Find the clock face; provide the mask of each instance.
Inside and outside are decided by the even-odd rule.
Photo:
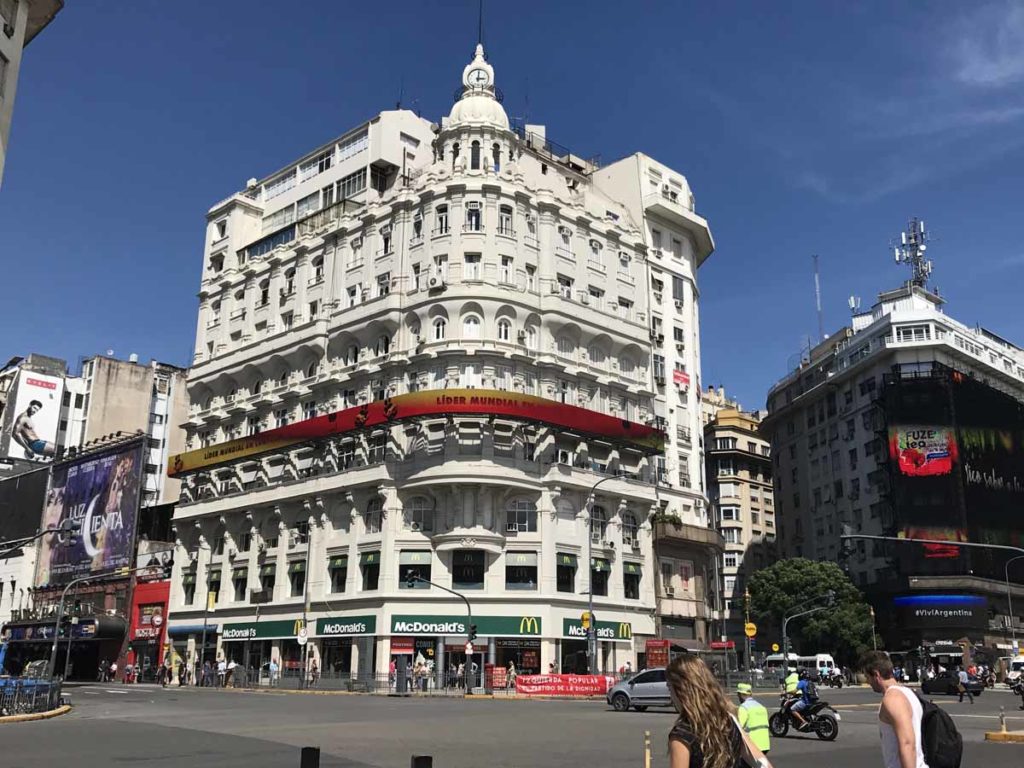
[[[468,77],[468,82],[471,86],[482,87],[489,84],[490,78],[489,74],[485,69],[477,68],[470,71]]]

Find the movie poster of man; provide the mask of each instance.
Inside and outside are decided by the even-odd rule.
[[[79,533],[71,546],[61,543],[56,536],[42,538],[36,570],[36,586],[60,585],[84,576],[108,574],[119,568],[134,566],[134,546],[139,505],[142,467],[142,444],[136,443],[109,452],[58,465],[53,470],[42,521],[43,529],[59,527],[67,518],[79,527]]]

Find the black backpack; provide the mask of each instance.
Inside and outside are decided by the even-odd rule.
[[[942,708],[918,695],[923,711],[921,726],[921,741],[925,761],[930,768],[960,768],[963,750],[963,740],[950,715]]]
[[[809,699],[814,700],[819,700],[819,696],[816,685],[813,681],[809,680],[808,679],[806,687],[806,693]]]

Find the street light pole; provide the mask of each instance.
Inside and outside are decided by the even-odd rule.
[[[875,612],[873,606],[869,606],[872,624],[872,634],[873,650],[877,650],[876,623],[876,619]]]
[[[826,605],[817,606],[804,611],[786,616],[784,616],[782,627],[783,653],[783,661],[784,667],[783,680],[789,672],[789,662],[788,655],[789,651],[788,634],[788,623],[793,619],[797,618],[828,609],[834,604],[835,593],[830,590],[823,594],[799,604],[793,608],[825,598],[828,601]]]
[[[1011,634],[1011,643],[1016,646],[1016,640],[1015,625],[1012,602],[1012,595],[1008,572],[1010,563],[1015,561],[1024,559],[1024,554],[1013,557],[1006,561],[1004,569],[1006,589],[1008,604],[1009,619]]]
[[[472,649],[472,645],[474,638],[472,609],[468,598],[463,594],[416,575],[411,570],[407,575],[407,580],[410,586],[412,582],[418,581],[439,589],[462,599],[466,606],[468,619],[467,620],[467,645],[468,649]],[[471,676],[472,653],[467,653],[466,665],[464,679],[465,677],[466,693],[470,694],[472,689]]]
[[[594,572],[593,565],[593,509],[596,489],[603,483],[618,478],[614,476],[607,476],[600,480],[591,487],[586,500],[587,508],[587,537],[588,547],[587,564],[589,575],[588,602],[589,627],[587,641],[587,652],[588,674],[596,674],[594,666],[597,653],[597,628],[593,610],[594,604],[593,576]]]
[[[89,576],[74,579],[67,584],[62,592],[61,598],[54,624],[54,633],[49,662],[49,678],[51,685],[55,675],[55,669],[59,638],[60,624],[68,591],[74,586],[78,584],[94,580],[103,577]],[[70,641],[69,643],[68,653],[70,653]]]
[[[204,611],[202,637],[200,650],[196,657],[196,662],[194,676],[194,680],[201,680],[201,674],[202,666],[205,661],[205,648],[210,600],[209,587],[210,589],[210,573],[212,562],[212,547],[207,543],[205,548],[201,540],[197,545],[198,550],[205,549],[211,553],[206,567],[205,580]]]

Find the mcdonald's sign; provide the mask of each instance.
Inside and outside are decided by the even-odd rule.
[[[593,623],[596,629],[596,635],[599,640],[610,642],[631,642],[633,637],[632,624],[628,622],[597,621]],[[572,639],[585,639],[588,633],[580,618],[565,618],[563,622],[563,636]]]
[[[293,628],[292,634],[297,636],[304,627],[304,620],[301,618],[297,618],[294,623]]]
[[[540,627],[538,617],[525,616],[521,618],[519,626],[519,635],[540,635]]]

